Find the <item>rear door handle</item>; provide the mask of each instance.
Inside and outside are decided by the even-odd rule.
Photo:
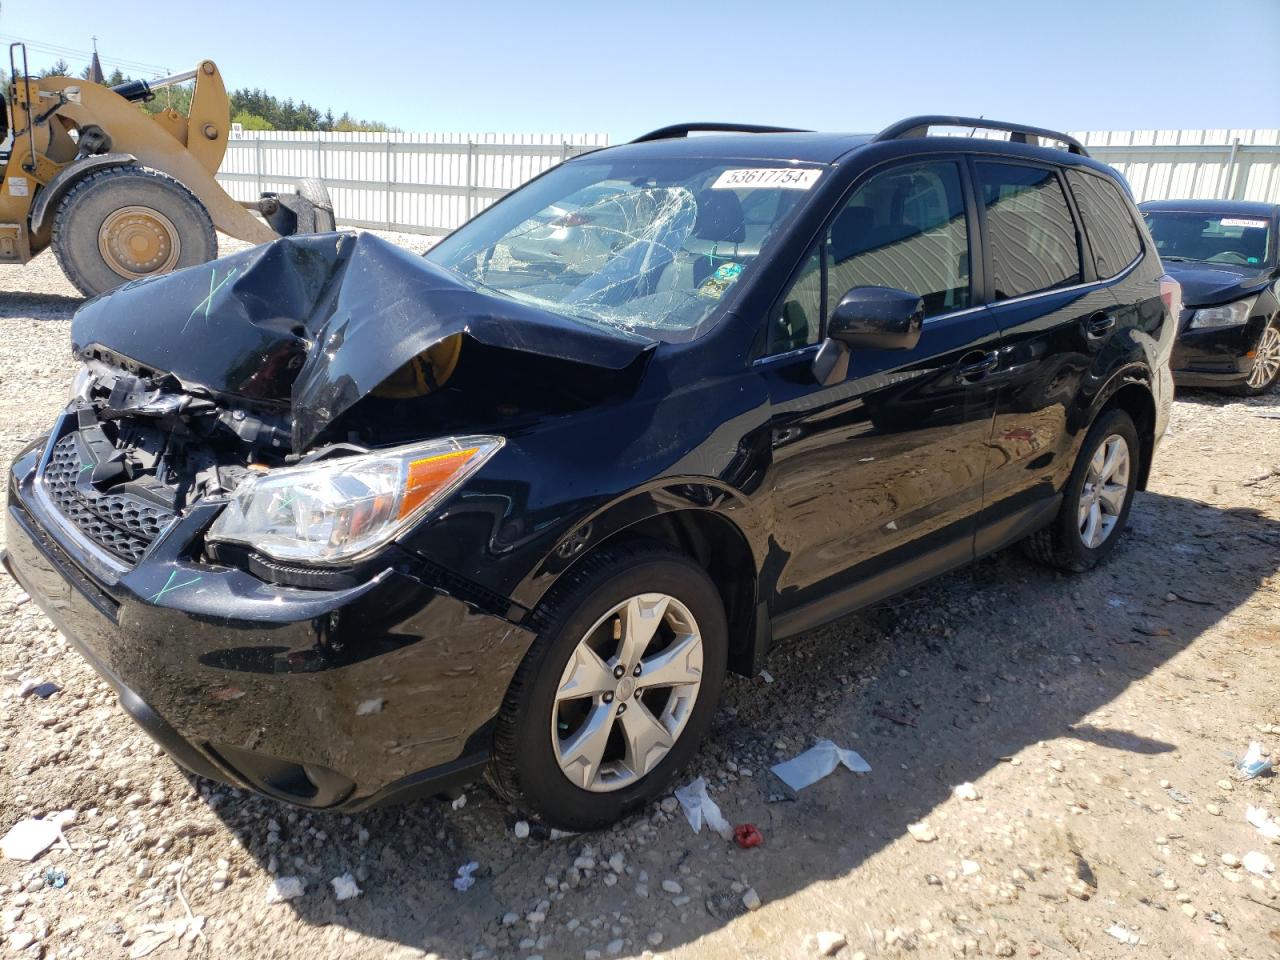
[[[1092,339],[1098,339],[1103,337],[1113,330],[1116,324],[1115,316],[1105,313],[1098,313],[1089,318],[1086,324],[1086,332],[1088,337]]]
[[[961,382],[975,382],[997,367],[999,360],[999,354],[995,351],[974,351],[964,355],[961,359],[957,368],[956,379]]]

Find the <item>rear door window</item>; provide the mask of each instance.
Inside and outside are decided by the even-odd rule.
[[[994,299],[1001,300],[1075,284],[1081,281],[1079,243],[1075,223],[1056,172],[1050,168],[981,161],[976,164],[980,191],[985,210]]]
[[[1142,242],[1127,203],[1117,185],[1101,177],[1069,169],[1066,176],[1082,220],[1092,253],[1095,269],[1099,279],[1108,279],[1118,274],[1136,259],[1142,251]]]

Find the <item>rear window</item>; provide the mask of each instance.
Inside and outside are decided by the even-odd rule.
[[[986,214],[995,299],[1005,299],[1078,283],[1081,278],[1079,247],[1075,224],[1056,173],[1051,169],[1003,163],[978,162],[977,169]]]
[[[1112,182],[1101,177],[1070,170],[1066,175],[1078,208],[1092,253],[1098,279],[1107,279],[1118,274],[1141,254],[1142,242],[1137,227],[1129,211],[1129,206],[1118,187]]]
[[[1173,261],[1186,260],[1237,266],[1257,266],[1266,262],[1271,226],[1269,219],[1237,214],[1166,211],[1145,211],[1144,215],[1161,259]]]

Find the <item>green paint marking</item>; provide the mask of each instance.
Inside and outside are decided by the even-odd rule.
[[[213,299],[219,290],[236,275],[238,268],[232,268],[229,272],[220,282],[216,282],[216,267],[210,273],[210,289],[208,294],[192,311],[181,332],[184,332],[191,321],[202,312],[204,320],[208,322]]]
[[[159,591],[150,598],[150,602],[155,603],[167,593],[175,591],[185,587],[190,586],[201,581],[202,577],[198,576],[180,583],[174,583],[175,578],[179,576],[180,571],[174,570],[170,574],[166,585]]]
[[[83,464],[78,473],[82,473],[93,468],[93,464]]]

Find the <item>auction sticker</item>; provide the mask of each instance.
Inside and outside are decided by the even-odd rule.
[[[1220,220],[1220,226],[1225,227],[1258,228],[1265,228],[1269,226],[1269,222],[1264,219],[1224,218]]]
[[[815,169],[785,168],[774,169],[758,168],[724,170],[712,185],[711,189],[781,189],[808,190],[818,181],[822,171]]]
[[[29,195],[28,182],[26,178],[10,176],[6,180],[10,195],[15,197],[22,196],[24,197]]]

